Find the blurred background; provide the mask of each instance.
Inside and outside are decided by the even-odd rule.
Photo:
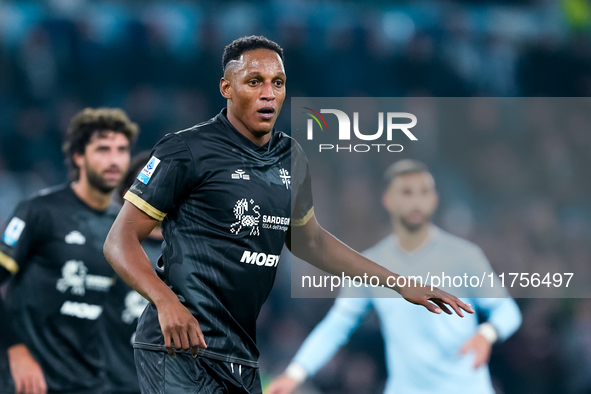
[[[237,37],[261,33],[284,46],[288,96],[276,127],[290,133],[290,97],[384,96],[423,97],[470,96],[587,97],[591,95],[591,4],[588,0],[422,1],[303,1],[219,2],[50,0],[46,1],[0,1],[0,224],[3,228],[17,202],[44,186],[67,182],[60,145],[70,117],[87,106],[122,107],[142,129],[135,151],[150,149],[163,135],[214,117],[225,104],[218,91],[223,47]],[[417,156],[435,169],[442,200],[435,223],[482,246],[494,267],[522,266],[527,263],[566,260],[580,267],[591,266],[591,180],[591,111],[580,111],[566,122],[555,122],[549,100],[531,99],[530,126],[517,135],[493,133],[499,115],[490,104],[470,109],[475,132],[468,135],[449,129],[444,135],[435,132]],[[525,321],[515,336],[494,348],[490,367],[498,393],[591,393],[591,301],[587,299],[518,299]],[[267,379],[283,371],[304,338],[332,304],[331,299],[290,299],[289,258],[283,259],[275,287],[259,318],[259,339],[263,377]],[[377,318],[371,314],[354,334],[351,343],[312,380],[305,392],[360,394],[381,392],[385,378],[382,344]],[[362,187],[364,178],[352,176],[350,182],[335,183],[330,164],[314,168],[315,207],[321,224],[358,250],[369,247],[389,232],[385,210],[377,225],[360,234],[342,229],[342,211],[353,215],[358,204],[377,204],[381,189],[372,186]]]

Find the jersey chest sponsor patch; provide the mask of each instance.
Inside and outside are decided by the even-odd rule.
[[[160,159],[159,159],[154,156],[152,156],[149,161],[139,174],[137,178],[140,181],[145,184],[148,184],[149,181],[160,162]]]
[[[280,257],[280,255],[276,255],[260,252],[256,252],[245,250],[239,262],[253,265],[271,267],[277,267]]]
[[[147,300],[134,290],[129,291],[124,301],[125,309],[122,313],[121,317],[123,322],[127,324],[132,324],[143,312],[145,308],[149,303]]]
[[[62,315],[74,317],[81,319],[93,320],[97,320],[100,316],[103,310],[102,306],[98,305],[93,305],[89,304],[70,301],[65,301],[60,309],[60,312]]]
[[[17,217],[13,217],[9,223],[1,240],[7,245],[12,247],[17,243],[25,227],[25,222],[21,219]]]
[[[65,240],[66,244],[70,244],[83,245],[86,243],[86,239],[84,235],[78,231],[73,230],[65,236]]]
[[[263,214],[264,209],[262,210],[260,206],[252,199],[243,198],[236,201],[232,211],[236,220],[231,223],[229,231],[233,234],[238,235],[242,232],[247,232],[251,236],[259,236],[261,227],[264,229],[287,231],[291,220],[289,217],[274,215]]]
[[[56,289],[62,293],[65,293],[68,289],[74,295],[83,296],[86,294],[86,290],[90,290],[102,292],[107,292],[114,283],[114,279],[110,277],[88,274],[88,269],[84,263],[84,262],[76,260],[69,260],[62,266],[62,277],[56,282]]]

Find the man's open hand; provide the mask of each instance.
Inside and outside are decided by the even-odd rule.
[[[453,295],[434,287],[423,285],[411,280],[407,280],[407,286],[399,287],[396,289],[403,298],[412,303],[418,305],[422,305],[430,311],[434,313],[440,313],[443,311],[448,314],[453,314],[447,305],[449,305],[460,317],[464,317],[462,309],[469,313],[474,313],[474,311],[470,305],[466,304]]]
[[[264,394],[289,394],[293,392],[298,385],[297,381],[289,376],[285,375],[281,375],[270,383],[266,389]]]
[[[488,363],[490,357],[492,345],[482,334],[476,334],[466,342],[462,347],[459,352],[459,354],[475,353],[475,357],[473,367],[476,369]]]

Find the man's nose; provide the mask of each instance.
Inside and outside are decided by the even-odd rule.
[[[262,87],[261,92],[261,97],[262,99],[271,100],[275,98],[273,87],[271,82],[265,82]]]

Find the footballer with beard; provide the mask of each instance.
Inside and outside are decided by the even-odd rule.
[[[12,276],[7,295],[8,316],[19,338],[7,349],[12,379],[0,379],[14,383],[14,387],[0,388],[8,392],[31,393],[59,392],[77,394],[97,394],[103,392],[102,361],[100,353],[99,320],[107,294],[114,282],[115,274],[103,256],[102,249],[105,238],[121,207],[112,200],[112,194],[124,177],[130,162],[130,147],[137,137],[138,128],[121,109],[87,108],[74,116],[68,128],[63,149],[71,171],[72,182],[44,190],[18,205],[2,237],[0,244],[0,284]]]
[[[468,315],[462,320],[455,316],[435,316],[410,306],[404,300],[385,297],[377,289],[356,289],[352,291],[344,287],[332,308],[307,338],[284,374],[270,384],[267,394],[289,394],[307,377],[315,374],[345,343],[368,310],[373,307],[380,317],[389,377],[383,393],[450,394],[461,393],[495,394],[487,364],[494,342],[505,340],[517,330],[521,322],[521,315],[515,302],[506,291],[500,291],[495,298],[484,297],[481,292],[471,292],[471,297],[461,299],[472,305],[478,314]],[[425,164],[418,161],[405,159],[392,164],[384,174],[388,186],[383,197],[383,204],[391,216],[393,232],[362,254],[377,263],[408,277],[443,271],[448,275],[463,275],[466,271],[493,272],[485,256],[478,246],[444,231],[430,221],[439,203],[434,179]],[[478,316],[484,317],[480,322]]]

